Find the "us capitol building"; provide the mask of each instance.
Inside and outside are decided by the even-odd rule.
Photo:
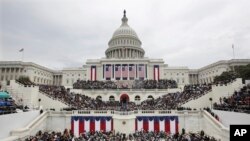
[[[175,80],[179,86],[188,84],[207,83],[213,82],[214,77],[221,74],[222,72],[232,70],[233,66],[250,64],[250,59],[242,59],[222,60],[203,67],[199,69],[190,69],[187,67],[172,67],[165,63],[163,59],[153,59],[145,57],[145,52],[142,47],[142,43],[135,31],[128,25],[128,19],[126,16],[126,11],[124,11],[121,26],[117,29],[116,29],[108,43],[108,47],[105,52],[105,58],[97,59],[88,59],[83,67],[73,68],[65,68],[61,70],[53,70],[31,62],[13,61],[0,61],[0,82],[5,83],[10,80],[16,79],[20,76],[27,76],[35,83],[39,84],[62,85],[69,88],[72,88],[74,82],[78,80],[89,80],[93,81],[97,80],[101,81],[105,80],[122,81],[144,80],[151,79],[151,80],[168,79]]]

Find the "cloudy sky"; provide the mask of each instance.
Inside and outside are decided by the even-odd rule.
[[[161,0],[87,0],[1,0],[0,2],[0,60],[21,60],[22,56],[19,50],[24,47],[24,61],[30,61],[54,69],[61,69],[67,67],[79,67],[83,65],[87,59],[97,59],[105,56],[104,53],[108,46],[108,42],[115,30],[120,26],[123,9],[127,10],[128,23],[137,33],[142,42],[142,46],[146,52],[145,56],[152,58],[161,58],[170,66],[187,66],[190,68],[199,68],[219,60],[233,59],[232,43],[235,47],[235,58],[250,58],[250,0]]]

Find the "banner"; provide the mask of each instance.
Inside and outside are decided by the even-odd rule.
[[[178,116],[137,116],[135,120],[135,130],[140,131],[146,131],[151,132],[149,131],[157,132],[162,131],[167,132],[173,134],[178,133],[179,127],[178,129],[179,125]]]
[[[159,65],[154,65],[154,80],[157,80],[157,82],[160,78],[159,73],[160,75],[159,69]]]
[[[91,66],[91,71],[90,69],[91,73],[91,81],[96,81],[96,66]]]
[[[80,134],[87,132],[93,132],[97,131],[108,132],[113,130],[113,120],[111,116],[72,116],[71,119],[71,130],[76,137],[79,137]]]

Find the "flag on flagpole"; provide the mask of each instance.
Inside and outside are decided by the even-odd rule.
[[[19,50],[19,52],[23,52],[24,50],[24,48],[23,48]]]
[[[234,49],[234,44],[232,44],[232,48]]]

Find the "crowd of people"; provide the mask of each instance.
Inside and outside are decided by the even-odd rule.
[[[239,92],[235,91],[233,95],[229,97],[221,97],[219,103],[214,103],[213,107],[215,108],[213,109],[229,111],[239,112],[250,113],[250,85],[246,85],[248,86],[244,86]]]
[[[132,88],[137,89],[164,89],[173,88],[177,88],[177,84],[175,80],[173,80],[163,79],[158,81],[154,80],[135,80],[133,84]]]
[[[212,137],[205,135],[204,131],[199,131],[201,132],[196,133],[188,132],[190,133],[185,133],[185,129],[182,129],[183,132],[180,134],[178,133],[174,134],[170,134],[162,131],[160,132],[153,132],[137,131],[128,135],[127,135],[123,133],[115,133],[114,131],[106,132],[99,131],[95,132],[87,132],[81,133],[79,137],[75,137],[71,131],[67,129],[66,129],[62,132],[57,132],[53,131],[49,132],[45,132],[39,131],[35,136],[31,136],[25,139],[25,141],[34,141],[47,140],[66,141],[70,140],[79,141],[164,141],[214,141],[218,141],[213,137]]]
[[[188,85],[184,87],[184,92],[170,93],[162,96],[155,99],[153,98],[148,98],[147,100],[143,101],[139,104],[137,104],[134,102],[128,102],[124,103],[119,101],[103,101],[99,98],[95,98],[95,99],[85,95],[70,92],[70,91],[66,89],[62,86],[55,86],[41,85],[39,86],[39,90],[45,93],[52,98],[55,99],[62,101],[71,107],[75,109],[92,110],[113,110],[124,111],[145,110],[166,110],[175,109],[177,108],[186,101],[191,100],[189,99],[194,99],[204,94],[211,89],[211,85],[206,85],[202,84],[204,85]]]
[[[131,134],[128,136],[128,140],[135,141],[215,141],[217,140],[213,137],[212,137],[205,135],[204,131],[200,131],[199,133],[195,133],[189,132],[191,133],[185,133],[185,129],[182,129],[184,132],[180,134],[178,133],[174,134],[170,134],[162,131],[160,132],[152,132],[136,131],[135,133]]]
[[[44,85],[40,85],[39,88],[39,90],[46,94],[53,99],[55,99],[59,100],[76,109],[91,110],[120,110],[122,107],[120,102],[116,101],[108,101],[106,102],[99,99],[98,98],[94,99],[85,95],[70,92],[62,86],[54,86]],[[132,104],[127,104],[130,105]]]
[[[25,86],[35,86],[36,84],[34,82],[30,81],[30,79],[28,77],[22,76],[20,77],[18,77],[20,78],[15,81],[18,83],[20,83],[24,85]]]
[[[92,81],[76,80],[78,81],[74,83],[73,86],[74,89],[116,89],[117,87],[116,83],[113,81]]]
[[[172,80],[162,79],[164,80],[155,81],[157,80],[136,80],[131,82],[133,83],[130,83],[130,81],[110,81],[90,81],[78,80],[73,84],[73,88],[76,89],[126,89],[130,88],[137,89],[164,89],[173,88],[177,88],[177,84],[176,81]]]
[[[189,101],[190,100],[196,99],[200,97],[210,91],[211,91],[212,87],[211,84],[196,84],[192,85],[186,85],[185,84],[184,89],[182,93],[178,99],[179,101],[177,102],[181,103],[184,103]]]

